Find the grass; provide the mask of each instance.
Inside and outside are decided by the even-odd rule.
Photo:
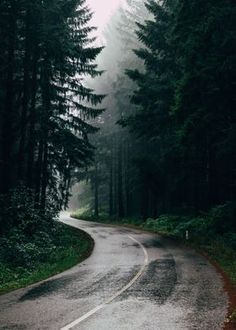
[[[21,267],[15,267],[0,261],[0,295],[16,289],[21,288],[48,278],[64,271],[83,261],[87,257],[91,254],[94,244],[93,240],[89,235],[82,231],[68,227],[65,225],[61,225],[60,236],[58,238],[60,241],[56,250],[52,254],[48,256],[48,260],[45,262],[38,262],[31,270]]]

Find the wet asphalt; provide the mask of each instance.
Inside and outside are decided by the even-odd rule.
[[[183,247],[172,241],[155,234],[148,233],[138,230],[99,224],[71,219],[67,214],[63,214],[60,220],[70,225],[84,230],[90,234],[95,241],[95,247],[91,256],[81,264],[65,272],[40,283],[13,292],[0,297],[0,329],[9,330],[63,330],[71,329],[90,330],[131,330],[135,329],[150,330],[222,330],[227,313],[228,298],[223,289],[223,282],[220,276],[209,262],[191,249]]]

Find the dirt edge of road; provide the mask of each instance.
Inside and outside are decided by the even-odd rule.
[[[232,318],[232,314],[235,313],[236,309],[236,289],[229,278],[229,277],[225,272],[219,265],[218,263],[213,260],[205,253],[201,251],[197,251],[202,255],[213,265],[216,270],[221,276],[223,280],[224,284],[224,289],[227,294],[228,294],[229,300],[228,314],[226,319],[225,322],[224,329],[222,330],[236,330],[236,320]]]

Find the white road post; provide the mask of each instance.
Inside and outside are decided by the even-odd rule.
[[[186,240],[189,240],[189,232],[190,231],[186,230]]]

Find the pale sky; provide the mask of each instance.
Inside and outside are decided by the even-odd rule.
[[[105,26],[112,14],[123,1],[124,0],[86,0],[87,5],[89,6],[94,13],[93,18],[91,22],[94,26],[98,27],[98,30],[96,34],[98,36],[100,36]]]

